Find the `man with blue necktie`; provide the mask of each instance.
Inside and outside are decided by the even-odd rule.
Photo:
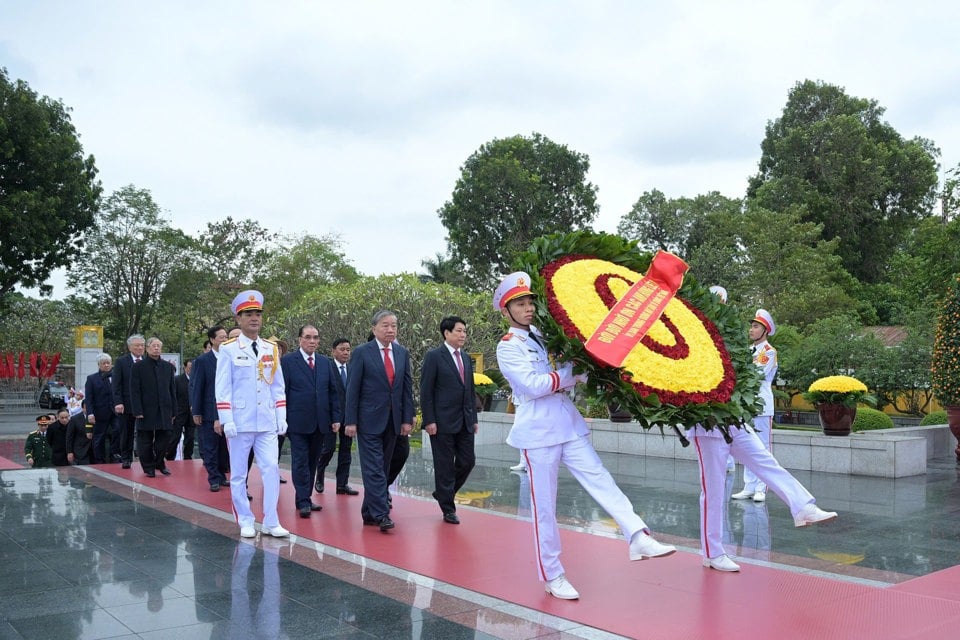
[[[414,414],[411,365],[408,351],[396,342],[398,324],[396,313],[382,309],[373,316],[372,330],[375,339],[357,347],[351,359],[351,370],[347,385],[345,414],[346,435],[357,438],[364,486],[364,493],[361,514],[365,525],[378,526],[381,532],[387,532],[395,526],[389,515],[387,476],[397,437],[406,437],[412,429]]]

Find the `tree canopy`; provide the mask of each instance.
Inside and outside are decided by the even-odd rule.
[[[54,269],[70,265],[82,243],[82,233],[93,224],[102,190],[92,154],[85,157],[77,133],[70,120],[69,109],[61,102],[38,96],[23,80],[11,81],[5,68],[0,68],[0,305],[8,292],[17,287],[37,287],[48,294],[53,288],[46,282]]]
[[[128,185],[110,195],[98,216],[97,225],[86,234],[87,248],[82,260],[77,261],[68,275],[68,283],[92,298],[106,313],[109,331],[125,336],[142,331],[149,327],[158,301],[170,277],[182,262],[185,250],[189,245],[187,238],[180,230],[171,227],[148,190]]]
[[[596,187],[585,179],[590,165],[588,157],[552,141],[537,132],[528,138],[519,135],[486,143],[470,156],[464,164],[450,200],[438,212],[448,234],[447,240],[451,256],[466,267],[464,277],[469,285],[479,290],[489,289],[502,274],[509,272],[512,259],[535,238],[545,234],[589,227],[597,214]]]
[[[885,276],[888,260],[905,233],[923,217],[930,215],[936,194],[939,150],[928,140],[917,137],[906,140],[882,118],[885,110],[875,101],[848,96],[841,87],[809,80],[799,83],[791,90],[782,115],[767,124],[758,173],[749,181],[748,198],[769,209],[779,211],[802,205],[802,220],[823,225],[823,237],[828,240],[839,238],[838,253],[846,270],[864,283],[876,283]]]

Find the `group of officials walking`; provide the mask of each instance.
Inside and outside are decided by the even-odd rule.
[[[396,526],[391,516],[392,501],[388,490],[410,450],[407,439],[414,425],[413,376],[410,354],[397,340],[397,314],[384,310],[373,315],[370,340],[352,350],[348,340],[335,340],[331,359],[318,352],[320,333],[314,325],[303,325],[298,332],[299,348],[282,356],[277,343],[260,337],[264,301],[261,292],[241,292],[231,303],[238,329],[232,338],[221,326],[207,332],[212,349],[196,360],[189,386],[191,403],[211,492],[228,483],[242,538],[256,536],[246,478],[253,460],[258,465],[263,484],[263,533],[280,538],[290,533],[279,523],[279,438],[285,435],[291,444],[291,473],[296,511],[304,519],[323,508],[311,496],[324,490],[324,471],[339,443],[336,494],[357,495],[348,482],[352,439],[357,440],[364,491],[360,510],[363,523],[386,533]],[[569,365],[555,366],[538,329],[531,324],[537,307],[528,275],[518,271],[505,277],[493,294],[493,305],[511,327],[496,349],[500,369],[512,388],[516,414],[507,442],[518,449],[529,476],[537,573],[548,594],[563,599],[580,598],[561,565],[556,500],[559,467],[562,463],[599,504],[616,520],[627,542],[631,561],[671,555],[676,547],[658,542],[601,462],[589,440],[589,428],[566,392],[586,379]],[[445,523],[460,525],[454,498],[475,465],[474,440],[478,425],[472,362],[462,351],[468,338],[465,320],[451,315],[440,322],[441,344],[426,354],[420,378],[420,407],[433,452],[435,489],[433,494]],[[720,529],[708,515],[718,512],[719,487],[730,453],[756,474],[735,497],[763,501],[764,481],[789,504],[799,527],[837,517],[818,508],[812,496],[777,463],[755,432],[770,429],[769,419],[755,428],[737,427],[730,446],[699,426],[692,431],[702,469],[702,547],[704,566],[726,572],[740,569],[723,551]],[[129,468],[135,424],[140,461],[146,475],[168,474],[163,453],[169,447],[163,426],[173,422],[177,394],[172,365],[160,360],[161,341],[134,336],[128,342],[130,354],[119,358],[113,376],[114,414],[121,417],[121,461]],[[750,328],[758,366],[776,353],[764,340],[776,330],[768,313],[760,309]],[[94,450],[102,414],[95,412]]]
[[[277,343],[260,337],[264,301],[261,292],[251,290],[240,293],[231,304],[239,332],[233,339],[219,326],[207,332],[212,349],[195,361],[191,383],[191,402],[211,491],[217,491],[229,481],[232,502],[243,538],[257,535],[246,486],[251,456],[258,466],[263,484],[263,533],[281,538],[289,533],[280,523],[277,507],[279,496],[278,437],[285,436],[290,443],[295,509],[302,519],[323,509],[313,501],[313,492],[323,493],[325,469],[337,448],[336,494],[359,495],[348,483],[352,440],[357,440],[364,490],[361,505],[362,522],[386,532],[396,526],[390,516],[392,504],[388,489],[406,456],[414,415],[412,364],[407,350],[397,342],[397,314],[381,310],[372,318],[372,339],[353,350],[346,339],[335,340],[331,358],[319,353],[319,329],[307,323],[298,330],[298,349],[281,356]],[[461,352],[466,340],[466,323],[458,317],[445,318],[439,328],[445,343],[428,354],[422,375],[421,394],[425,428],[434,447],[436,490],[434,494],[445,522],[459,525],[454,498],[474,465],[474,435],[478,426],[471,360]]]

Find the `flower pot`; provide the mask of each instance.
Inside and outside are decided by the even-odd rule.
[[[824,435],[831,436],[848,436],[851,431],[851,427],[856,415],[856,406],[850,407],[837,403],[822,403],[817,405],[818,412],[821,425]]]
[[[618,404],[608,404],[609,420],[615,423],[628,423],[632,421],[633,417],[629,410],[622,410]]]
[[[959,465],[960,463],[960,406],[946,406],[945,410],[947,414],[948,425],[951,432],[958,441],[958,445],[954,452]]]

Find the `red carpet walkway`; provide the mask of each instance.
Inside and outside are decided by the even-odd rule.
[[[295,516],[292,484],[281,485],[281,523],[298,536],[511,603],[626,637],[652,639],[766,638],[917,639],[939,640],[955,636],[960,625],[960,566],[884,589],[769,567],[744,564],[741,574],[726,574],[702,568],[698,555],[681,552],[667,558],[630,563],[625,541],[566,530],[562,532],[566,573],[581,594],[580,601],[561,601],[546,595],[535,574],[530,522],[465,508],[459,511],[463,524],[456,526],[443,523],[435,503],[396,495],[392,515],[398,527],[387,534],[361,524],[360,497],[336,496],[328,482],[328,493],[313,496],[325,509],[306,520]],[[171,462],[172,476],[147,479],[139,469],[123,470],[117,465],[95,466],[100,472],[228,513],[231,509],[229,492],[209,493],[200,463]],[[259,476],[255,470],[250,477],[254,505],[260,504]],[[131,497],[142,487],[131,486]]]

